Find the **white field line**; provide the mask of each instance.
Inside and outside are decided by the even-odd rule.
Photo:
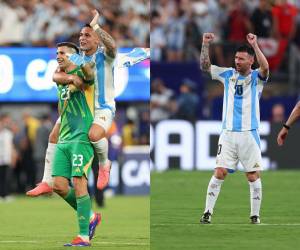
[[[284,223],[280,224],[264,223],[254,225],[250,223],[233,224],[227,223],[229,224],[215,223],[217,224],[211,223],[213,224],[205,224],[204,226],[237,226],[243,225],[254,226],[300,226],[300,223]],[[183,224],[169,223],[166,223],[162,224],[151,224],[151,226],[202,226],[204,225],[200,223],[191,223]]]
[[[117,242],[97,241],[99,242],[91,241],[92,245],[96,244],[97,245],[120,245],[137,246],[147,246],[151,244],[149,243],[143,243],[125,242]],[[21,241],[13,240],[0,240],[0,243],[8,243],[6,244],[15,243],[25,243],[32,244],[32,243],[36,244],[49,243],[53,241],[25,241],[19,240]],[[65,243],[60,243],[63,244]]]

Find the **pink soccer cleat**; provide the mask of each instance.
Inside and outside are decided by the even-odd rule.
[[[106,164],[102,166],[101,164],[99,167],[99,169],[97,183],[97,187],[99,190],[103,190],[108,184],[110,175],[111,165],[112,164],[110,160],[108,160]]]
[[[41,195],[52,194],[53,192],[53,188],[49,186],[46,182],[40,182],[42,183],[38,183],[36,187],[33,189],[27,192],[26,195],[32,197],[36,197]]]
[[[84,247],[91,246],[90,242],[89,241],[85,241],[79,236],[78,236],[74,238],[71,243],[67,243],[63,245],[69,247],[77,246],[80,247]]]

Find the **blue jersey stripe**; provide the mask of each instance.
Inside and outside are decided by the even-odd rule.
[[[257,83],[258,72],[257,71],[253,71],[251,75],[251,129],[257,129],[258,127],[258,122],[256,114],[256,107]]]
[[[105,103],[105,87],[104,78],[105,80],[104,72],[105,74],[104,67],[104,62],[105,58],[103,53],[97,53],[96,58],[97,77],[98,83],[97,81],[98,87],[98,92],[99,90],[98,97],[98,101],[100,105]]]
[[[225,102],[226,108],[225,113],[223,119],[223,129],[226,129],[227,113],[228,105],[228,101],[229,85],[229,80],[230,78],[233,74],[233,70],[229,70],[224,72],[223,73],[219,75],[224,78],[224,86],[225,98]]]
[[[243,98],[244,97],[235,95],[234,98],[233,118],[233,126],[232,130],[235,131],[241,131],[242,125],[242,112]]]
[[[242,127],[242,123],[243,105],[243,91],[240,96],[238,93],[235,92],[238,92],[235,85],[235,87],[234,92],[235,90],[234,97],[234,101],[233,106],[234,104],[233,113],[233,126],[232,130],[235,131],[241,131]],[[238,81],[238,80],[242,80],[246,78],[243,76],[239,76],[237,80],[236,81],[236,86]]]
[[[257,130],[255,129],[256,130],[251,130],[251,132],[256,142],[260,149],[260,137]]]

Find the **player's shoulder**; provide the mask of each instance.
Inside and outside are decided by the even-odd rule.
[[[215,65],[211,65],[210,72],[212,76],[213,76],[230,77],[235,71],[235,69],[231,67],[222,67]]]

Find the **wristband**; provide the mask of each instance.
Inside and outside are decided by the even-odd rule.
[[[287,129],[288,131],[290,128],[291,127],[285,124],[283,124],[283,127]]]
[[[98,28],[99,28],[101,27],[97,24],[95,25],[92,26],[92,27],[95,32]]]

